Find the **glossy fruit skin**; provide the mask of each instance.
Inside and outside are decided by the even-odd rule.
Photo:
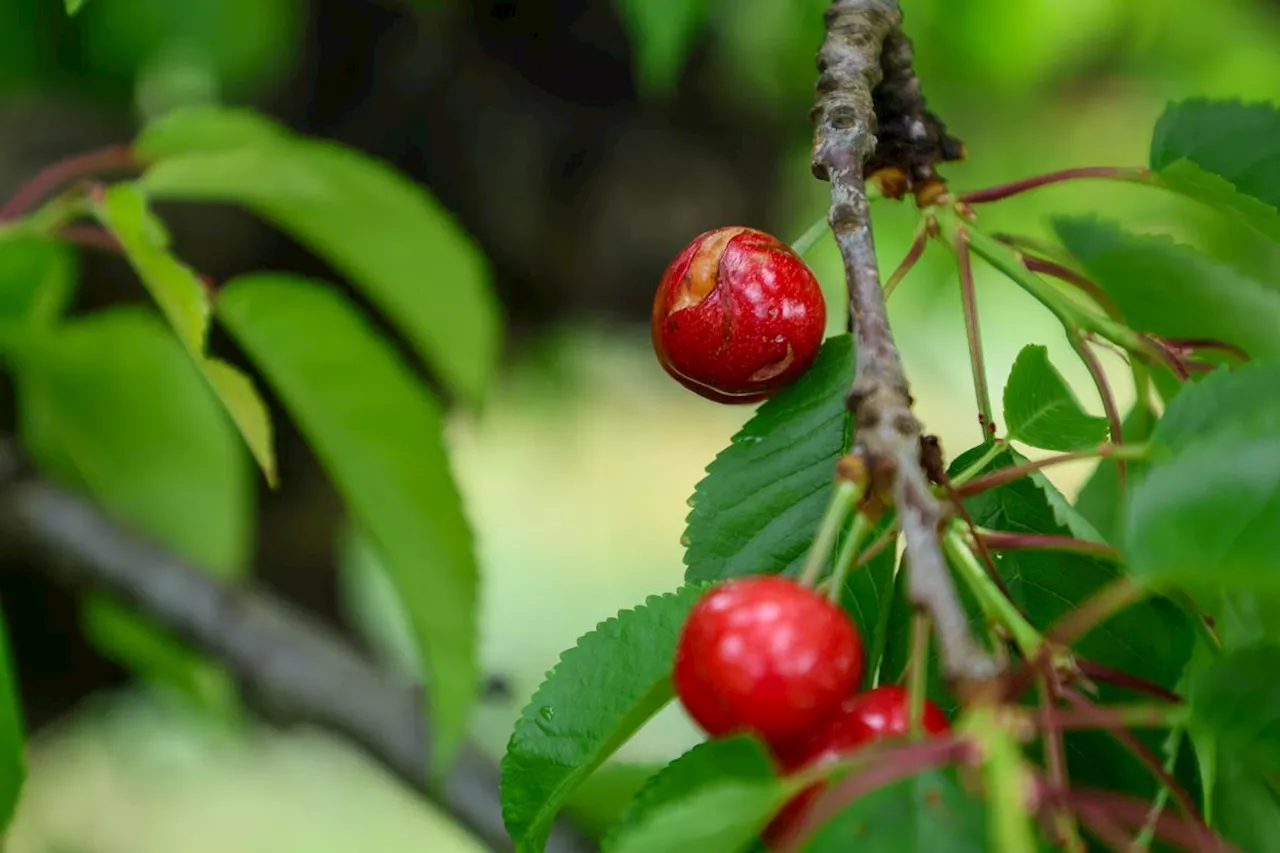
[[[790,744],[775,747],[775,757],[782,771],[788,773],[807,767],[836,762],[842,757],[872,743],[891,737],[905,737],[909,731],[909,699],[905,687],[887,685],[848,697],[842,702],[837,712],[809,736]],[[767,845],[776,843],[802,819],[823,788],[823,784],[815,784],[798,793],[771,821],[762,836]],[[947,718],[937,705],[926,699],[921,719],[921,726],[926,735],[938,736],[947,733],[950,728]]]
[[[745,403],[761,400],[797,379],[813,364],[825,334],[826,313],[823,293],[811,270],[791,248],[764,232],[736,225],[701,233],[676,256],[663,275],[656,294],[651,319],[652,340],[659,361],[671,376],[698,394],[718,402]]]
[[[676,691],[688,713],[711,737],[740,732],[753,734],[770,743],[783,742],[800,736],[827,718],[862,678],[864,666],[863,644],[856,628],[843,611],[816,592],[789,579],[776,576],[757,576],[728,581],[712,588],[694,605],[678,640],[673,673]]]

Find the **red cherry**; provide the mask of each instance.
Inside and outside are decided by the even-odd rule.
[[[909,697],[904,687],[887,685],[848,697],[842,702],[837,712],[808,737],[789,745],[775,746],[776,757],[784,772],[794,772],[805,767],[832,763],[866,745],[889,737],[905,737],[909,732]],[[806,788],[790,800],[769,824],[762,836],[767,845],[777,842],[804,818],[809,808],[823,788],[822,782]],[[937,705],[926,699],[921,720],[922,730],[929,735],[943,735],[949,730],[949,721]]]
[[[813,272],[791,248],[766,233],[743,227],[725,227],[700,234],[676,256],[663,275],[655,297],[651,321],[652,338],[659,361],[671,376],[698,394],[718,402],[741,403],[758,401],[791,383],[811,366],[822,342],[826,321],[824,297]]]
[[[861,637],[845,613],[813,590],[780,576],[758,576],[729,581],[711,588],[693,608],[678,640],[673,673],[676,691],[689,715],[713,738],[736,732],[750,732],[769,742],[781,742],[798,737],[826,718],[861,680],[864,664]]]

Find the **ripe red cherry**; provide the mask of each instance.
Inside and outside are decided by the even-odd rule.
[[[750,732],[771,743],[797,738],[829,716],[862,678],[864,663],[861,636],[844,612],[814,591],[784,577],[760,576],[729,581],[710,589],[692,609],[678,641],[673,674],[676,690],[688,714],[712,737],[738,732]]]
[[[725,227],[700,234],[676,256],[661,279],[654,302],[651,322],[653,342],[659,361],[671,376],[698,394],[718,402],[741,403],[758,401],[794,381],[813,363],[824,336],[826,318],[823,294],[813,273],[792,249],[766,233],[743,227]]]
[[[892,737],[905,737],[909,732],[909,698],[906,690],[898,686],[882,686],[866,692],[847,697],[841,704],[838,711],[809,736],[789,745],[775,746],[775,756],[784,772],[794,772],[802,768],[835,762],[844,756],[874,742]],[[776,843],[802,819],[824,786],[820,783],[808,787],[791,799],[769,824],[762,836],[766,843]],[[921,719],[922,730],[928,735],[942,735],[950,729],[945,715],[937,705],[926,699]]]

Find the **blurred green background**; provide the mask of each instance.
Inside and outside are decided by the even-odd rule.
[[[489,254],[511,331],[505,373],[483,412],[451,423],[456,470],[478,536],[484,582],[483,661],[494,682],[473,727],[484,748],[500,756],[513,717],[562,649],[600,620],[680,582],[685,502],[706,465],[751,412],[695,399],[663,375],[648,346],[647,303],[666,260],[698,231],[724,224],[755,224],[791,241],[823,215],[825,189],[807,170],[813,56],[821,36],[821,0],[589,0],[555,3],[344,0],[93,0],[70,22],[59,0],[0,0],[0,189],[5,194],[55,157],[130,137],[139,122],[180,104],[212,100],[260,107],[305,132],[339,139],[391,160],[444,200]],[[135,690],[79,640],[71,611],[42,588],[4,587],[34,740],[31,779],[7,844],[11,851],[146,853],[179,850],[471,850],[475,845],[354,751],[315,733],[227,732],[169,698]],[[1168,99],[1200,95],[1280,99],[1280,2],[1270,0],[902,0],[929,103],[967,144],[969,159],[945,172],[962,189],[1070,166],[1144,164],[1151,125]],[[294,434],[281,435],[285,490],[263,498],[258,570],[264,582],[360,637],[394,666],[405,654],[393,599],[366,563],[338,559],[336,503]],[[924,422],[952,456],[978,441],[952,258],[933,247],[892,300],[891,312]],[[1045,237],[1050,213],[1091,211],[1194,241],[1268,279],[1280,275],[1280,257],[1189,203],[1143,188],[1077,182],[1020,197],[982,211],[992,228]],[[213,207],[172,212],[179,253],[216,277],[267,265],[315,272],[314,261],[249,218]],[[1056,325],[1020,291],[979,269],[979,298],[992,386],[999,389],[1019,348],[1041,341],[1093,411],[1100,409]],[[674,756],[696,737],[673,708],[624,750],[622,759],[641,764]],[[82,306],[141,298],[124,269],[111,260],[85,259]],[[874,220],[883,267],[892,270],[913,236],[915,209],[882,202]],[[828,293],[832,331],[843,327],[843,284],[834,247],[824,239],[809,256]],[[616,776],[585,798],[607,812]],[[1054,471],[1070,494],[1088,468]]]

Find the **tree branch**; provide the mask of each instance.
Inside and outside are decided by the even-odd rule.
[[[141,612],[226,666],[240,681],[257,708],[278,722],[304,722],[318,725],[353,740],[413,788],[432,798],[489,847],[502,852],[513,849],[501,817],[498,768],[474,747],[465,745],[442,794],[427,789],[430,748],[424,730],[423,698],[419,689],[399,682],[372,666],[338,635],[266,591],[249,587],[230,587],[124,530],[87,502],[45,482],[20,476],[18,459],[9,448],[0,446],[0,527],[8,542],[47,556],[51,578],[77,592],[98,590]],[[547,847],[548,853],[587,853],[597,848],[593,842],[564,824],[557,826]]]
[[[910,57],[909,43],[900,31],[901,13],[895,0],[835,0],[825,14],[827,34],[819,54],[813,161],[814,174],[831,182],[832,202],[828,217],[844,262],[852,324],[857,341],[855,381],[847,399],[855,420],[855,446],[868,462],[874,494],[891,495],[898,510],[910,560],[908,586],[912,602],[929,613],[937,634],[944,676],[957,681],[984,681],[999,672],[997,664],[974,639],[941,551],[938,528],[946,514],[932,492],[920,460],[921,426],[912,413],[912,398],[888,319],[879,277],[864,178],[864,163],[877,147],[873,92],[883,79],[882,54],[887,39],[894,38],[894,58]],[[914,104],[923,109],[913,74]]]

